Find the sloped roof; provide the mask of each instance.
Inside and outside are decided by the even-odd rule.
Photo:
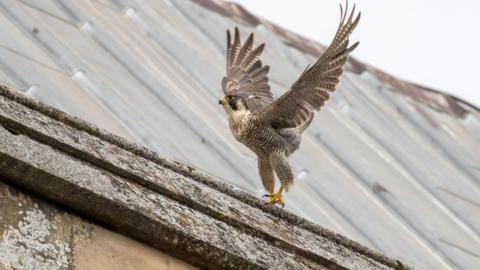
[[[263,61],[272,67],[270,80],[275,95],[280,95],[307,65],[315,60],[315,48],[321,53],[322,46],[312,42],[307,44],[300,38],[250,15],[236,6],[217,1],[169,1],[98,0],[86,1],[60,1],[7,0],[0,2],[0,81],[21,90],[28,95],[95,124],[129,140],[134,141],[163,155],[191,165],[259,197],[263,193],[256,169],[256,161],[252,153],[235,141],[229,132],[224,114],[215,103],[221,94],[220,81],[224,71],[225,30],[238,25],[243,34],[254,31],[258,43],[267,42]],[[287,210],[385,253],[427,269],[472,269],[480,263],[480,193],[480,110],[457,99],[398,80],[370,66],[351,61],[338,89],[322,112],[318,114],[304,137],[301,148],[293,157],[291,162],[299,179],[286,197]]]

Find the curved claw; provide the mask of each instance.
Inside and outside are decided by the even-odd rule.
[[[264,199],[273,197],[275,195],[269,194],[266,194],[262,195],[261,199],[264,200]]]
[[[281,187],[276,193],[269,195],[266,196],[269,198],[267,202],[272,205],[277,204],[278,204],[282,205],[282,209],[284,207],[283,196],[282,197],[283,188]]]

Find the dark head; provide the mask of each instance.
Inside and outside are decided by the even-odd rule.
[[[247,106],[245,101],[242,96],[234,95],[226,95],[219,100],[219,104],[223,106],[223,107],[227,113],[235,111],[242,111],[247,110]]]

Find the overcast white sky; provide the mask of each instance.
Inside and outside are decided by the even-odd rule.
[[[350,4],[356,3],[358,9],[362,10],[362,18],[359,25],[353,35],[352,40],[359,40],[361,43],[354,53],[356,58],[398,77],[449,93],[468,101],[480,107],[480,1],[476,0],[395,0],[349,0]],[[331,0],[291,0],[287,1],[273,0],[233,0],[254,13],[288,29],[328,45],[335,32],[339,17],[339,1]]]

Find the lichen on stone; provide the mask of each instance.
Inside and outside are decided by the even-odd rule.
[[[49,237],[53,228],[51,223],[40,209],[34,209],[25,212],[25,215],[17,225],[17,228],[10,226],[0,238],[0,265],[2,265],[7,269],[24,269],[47,270],[57,270],[68,269],[70,248],[68,243],[57,240],[52,240],[49,243]]]

